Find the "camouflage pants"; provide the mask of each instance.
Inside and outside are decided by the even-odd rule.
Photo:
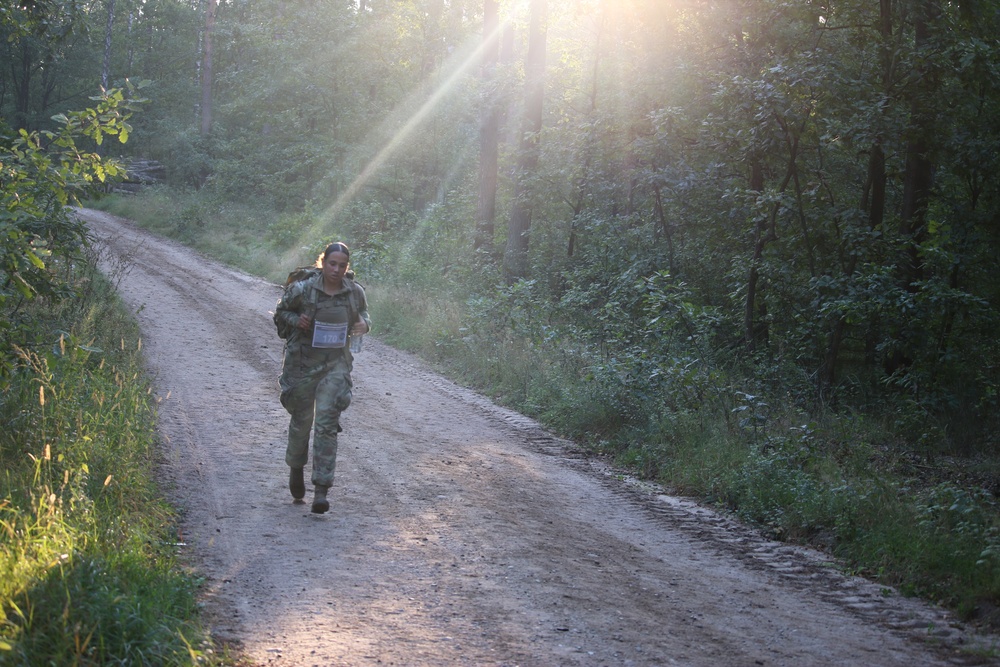
[[[350,405],[352,384],[349,362],[341,358],[311,370],[302,377],[289,378],[287,373],[282,376],[282,386],[281,403],[291,415],[289,426],[285,460],[290,467],[303,468],[308,460],[310,435],[313,434],[313,465],[311,481],[315,485],[331,486],[334,478],[337,450],[337,434],[341,430],[339,420],[342,411]]]

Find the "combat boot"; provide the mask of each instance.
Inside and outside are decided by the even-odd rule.
[[[303,473],[303,468],[299,468],[291,467],[288,484],[291,495],[297,501],[302,499],[305,494],[305,487]]]
[[[311,512],[321,514],[327,512],[329,509],[329,503],[326,496],[328,490],[328,486],[320,485],[316,485],[313,502],[311,508]]]

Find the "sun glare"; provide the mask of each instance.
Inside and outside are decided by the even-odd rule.
[[[303,242],[315,234],[329,232],[337,217],[388,162],[392,158],[399,153],[409,139],[415,135],[422,125],[459,85],[466,76],[478,66],[487,44],[480,34],[461,47],[455,49],[441,68],[441,83],[428,93],[422,86],[397,107],[397,113],[389,115],[369,136],[392,135],[365,165],[357,176],[324,212],[314,229],[307,231],[303,236]],[[512,21],[511,15],[502,18],[491,39],[497,39]],[[514,5],[515,15],[526,12],[527,0],[522,0]],[[400,122],[400,111],[417,106],[416,110]],[[392,126],[401,122],[397,130],[393,131]],[[427,96],[421,102],[421,96]]]
[[[322,214],[315,227],[302,234],[305,244],[316,234],[328,234],[339,216],[392,159],[400,154],[425,123],[479,64],[486,47],[486,42],[481,35],[476,35],[465,44],[454,50],[438,72],[440,83],[430,90],[421,85],[376,127],[368,134],[369,138],[387,136],[354,179]],[[586,23],[593,21],[609,21],[617,23],[636,13],[638,9],[632,0],[579,0],[569,13],[577,24],[581,19]],[[507,14],[502,16],[493,38],[499,40],[499,35],[513,23],[523,22],[529,14],[530,9],[528,0],[519,0],[506,6]],[[550,12],[550,32],[558,39],[570,27]]]

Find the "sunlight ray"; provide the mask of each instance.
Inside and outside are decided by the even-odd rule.
[[[482,56],[488,42],[477,37],[474,46],[468,44],[450,60],[453,64],[452,69],[440,85],[433,90],[428,97],[379,150],[341,194],[321,215],[317,225],[318,229],[308,230],[307,236],[330,231],[331,224],[344,209],[385,164],[390,158],[396,154],[421,125],[456,87],[465,76],[481,62]],[[502,19],[490,40],[496,40],[509,23],[510,18]],[[401,104],[401,108],[407,107],[418,94],[413,94],[408,101]],[[391,121],[384,121],[383,127]]]

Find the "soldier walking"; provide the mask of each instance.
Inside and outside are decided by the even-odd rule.
[[[355,281],[349,271],[350,251],[345,244],[337,242],[328,245],[317,261],[317,270],[309,271],[305,278],[290,282],[276,308],[274,318],[279,334],[286,340],[282,373],[279,380],[282,406],[291,414],[285,460],[290,468],[289,489],[296,502],[305,496],[304,469],[308,459],[310,432],[313,436],[313,463],[311,480],[315,489],[311,512],[320,514],[329,511],[327,492],[333,481],[337,450],[337,435],[341,430],[340,415],[351,403],[353,354],[350,343],[370,331],[371,324],[363,287]]]

